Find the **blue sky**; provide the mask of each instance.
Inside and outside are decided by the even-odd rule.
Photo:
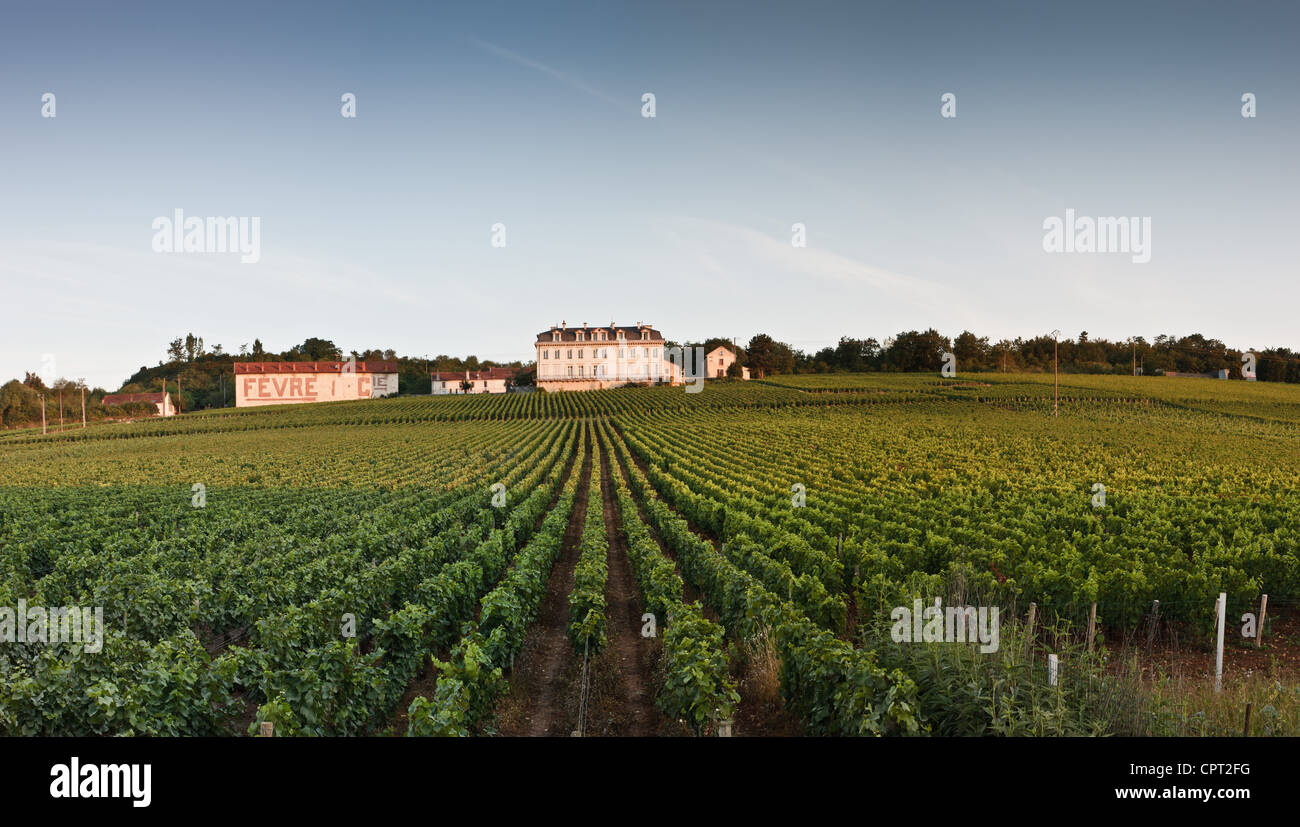
[[[952,336],[967,328],[996,339],[1060,330],[1114,338],[1205,332],[1238,347],[1300,346],[1295,143],[1300,130],[1300,7],[1282,3],[664,3],[82,4],[6,3],[0,30],[0,285],[6,306],[0,338],[0,377],[20,376],[52,353],[57,373],[115,389],[137,366],[159,362],[170,339],[190,331],[231,351],[258,338],[275,351],[317,335],[349,348],[391,347],[405,354],[474,353],[485,359],[531,358],[533,334],[553,323],[652,322],[674,340],[769,333],[804,349],[931,325]],[[1072,207],[1079,215],[1151,217],[1152,261],[1135,265],[1126,254],[1049,254],[1042,249],[1043,221]],[[180,208],[189,216],[260,216],[261,261],[242,265],[235,254],[155,254],[151,222]],[[941,93],[957,94],[957,118],[940,118]],[[342,93],[357,94],[357,118],[340,117]],[[1242,93],[1257,95],[1258,117],[1241,118]],[[57,117],[41,118],[42,93],[56,93]],[[656,118],[640,117],[642,93],[656,94]],[[793,223],[807,226],[807,248],[790,246]],[[507,247],[492,247],[490,227],[505,224]]]

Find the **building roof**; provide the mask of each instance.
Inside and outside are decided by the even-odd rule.
[[[512,379],[517,373],[517,369],[509,368],[495,367],[481,371],[455,372],[442,372],[436,370],[432,372],[433,378],[445,381],[463,381],[504,380]]]
[[[348,371],[358,373],[396,373],[398,369],[395,361],[344,362],[340,361],[306,361],[302,362],[234,362],[234,374],[329,373],[341,374]]]
[[[735,350],[729,346],[723,345],[718,345],[706,354],[706,356],[712,356],[720,350],[724,351],[734,356],[735,354]]]
[[[641,331],[649,331],[649,341],[664,341],[661,333],[648,324],[639,323],[635,325],[627,325],[589,326],[585,324],[574,327],[568,327],[563,323],[559,326],[554,326],[537,334],[536,344],[554,342],[553,333],[560,333],[558,342],[578,342],[576,334],[580,332],[584,334],[583,343],[600,340],[594,338],[598,331],[605,330],[607,337],[606,341],[617,341],[619,331],[623,332],[628,341],[641,341]]]
[[[164,392],[157,392],[153,393],[136,393],[114,394],[105,395],[102,400],[103,405],[121,405],[131,403],[149,403],[156,404],[163,403],[168,394]]]

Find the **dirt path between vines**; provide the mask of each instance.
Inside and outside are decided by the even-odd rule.
[[[594,447],[590,432],[583,436],[587,448],[569,522],[563,538],[561,554],[551,572],[539,619],[529,630],[519,659],[511,675],[511,697],[503,702],[501,712],[501,734],[517,736],[569,736],[576,726],[581,663],[574,655],[567,633],[569,617],[569,596],[573,586],[575,565],[579,557],[588,498],[587,491]]]
[[[803,734],[804,727],[798,716],[787,710],[781,697],[778,682],[779,659],[769,643],[742,653],[736,649],[734,638],[729,657],[732,668],[732,677],[737,680],[741,701],[735,715],[734,730],[735,735],[766,737],[795,737]],[[639,514],[663,553],[676,564],[684,583],[684,599],[688,602],[698,602],[705,616],[711,620],[720,623],[720,617],[698,589],[687,580],[677,557],[650,523],[643,501],[635,497]],[[691,531],[717,548],[719,544],[715,536],[688,522]],[[648,482],[648,468],[645,462],[627,447],[629,457]],[[630,469],[620,461],[614,464],[630,485]],[[661,498],[661,502],[676,516],[684,518],[673,506]],[[621,435],[613,428],[610,438],[621,439]]]
[[[610,457],[602,448],[600,455],[601,490],[604,520],[608,544],[606,595],[609,646],[597,660],[597,668],[613,680],[601,682],[610,688],[591,711],[590,721],[593,734],[643,737],[657,734],[660,715],[654,704],[654,673],[652,640],[641,637],[643,610],[627,551],[626,537],[620,525],[617,499],[613,489]]]

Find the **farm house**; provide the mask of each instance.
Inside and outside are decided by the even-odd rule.
[[[174,415],[176,411],[169,393],[165,392],[156,392],[154,393],[138,393],[110,394],[103,397],[102,404],[106,406],[119,406],[132,403],[144,403],[153,404],[157,411],[157,415],[166,417]]]

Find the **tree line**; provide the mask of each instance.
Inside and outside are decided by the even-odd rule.
[[[171,340],[157,366],[142,366],[116,391],[87,387],[83,379],[52,379],[48,387],[42,377],[28,371],[22,381],[14,379],[0,387],[0,425],[7,427],[40,426],[43,397],[47,423],[57,426],[61,409],[66,424],[81,422],[81,390],[86,391],[86,419],[92,421],[155,414],[157,410],[150,403],[135,403],[124,406],[103,406],[102,398],[111,393],[154,393],[168,391],[181,412],[235,406],[234,363],[258,361],[345,361],[349,356],[358,361],[394,361],[398,364],[399,394],[429,394],[431,370],[459,372],[499,367],[524,368],[520,362],[501,362],[441,354],[434,356],[399,356],[391,349],[344,350],[330,340],[312,336],[282,352],[268,351],[259,339],[240,345],[233,354],[218,343],[209,348],[202,337],[189,333]]]
[[[1208,373],[1226,369],[1230,378],[1242,379],[1243,351],[1227,347],[1224,342],[1196,333],[1185,336],[1160,335],[1149,341],[1140,335],[1121,342],[1091,337],[1085,330],[1076,337],[1055,339],[1049,335],[994,342],[965,330],[953,340],[932,329],[906,331],[885,339],[841,337],[838,343],[808,354],[766,334],[756,334],[738,354],[756,379],[773,374],[884,371],[938,371],[951,353],[958,371],[1039,372],[1053,370],[1054,350],[1061,371],[1073,373],[1160,375],[1170,373]],[[1300,382],[1300,353],[1280,347],[1254,351],[1256,376],[1259,381]]]

